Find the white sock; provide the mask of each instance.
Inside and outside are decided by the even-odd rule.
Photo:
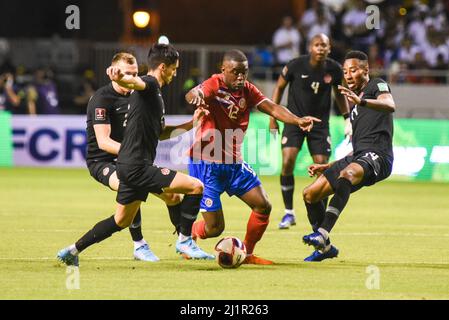
[[[295,216],[295,212],[294,209],[285,209],[285,214],[290,214],[294,216]]]
[[[139,241],[134,241],[134,250],[135,250],[148,243],[143,239]]]
[[[325,240],[327,240],[329,238],[329,234],[328,231],[322,228],[320,228],[319,227],[318,232],[322,234]]]
[[[187,240],[192,237],[190,236],[186,236],[181,233],[179,233],[178,239],[181,243],[182,242]]]
[[[320,250],[320,252],[324,253],[328,252],[331,248],[331,244],[327,245],[323,250]]]
[[[79,253],[75,245],[76,244],[73,244],[69,246],[69,250],[71,254],[77,256]]]

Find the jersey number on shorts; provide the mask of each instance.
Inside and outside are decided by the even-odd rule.
[[[374,161],[376,161],[379,157],[376,153],[372,152],[370,152],[366,153],[363,157],[369,157]]]
[[[317,94],[319,89],[320,83],[321,82],[312,82],[311,87],[314,91],[314,94]]]

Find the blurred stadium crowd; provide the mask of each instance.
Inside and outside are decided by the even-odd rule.
[[[365,10],[368,4],[361,1],[324,1],[314,0],[299,20],[295,22],[292,17],[284,17],[279,29],[274,32],[272,47],[273,56],[268,48],[259,48],[259,56],[256,60],[266,66],[273,65],[282,66],[301,53],[306,53],[308,41],[317,33],[323,33],[330,36],[332,43],[332,51],[331,55],[335,60],[340,61],[348,49],[360,50],[365,52],[369,55],[371,71],[381,76],[388,74],[395,76],[390,81],[402,83],[446,83],[446,76],[438,76],[440,71],[447,71],[449,62],[449,1],[438,0],[430,1],[426,5],[417,0],[407,9],[404,5],[404,1],[386,1],[380,4],[379,28],[367,29],[365,24],[367,16]],[[436,77],[426,75],[425,70],[435,70]],[[404,72],[408,70],[417,70],[417,72]]]
[[[282,19],[280,27],[273,31],[273,40],[271,44],[256,45],[250,55],[251,72],[253,78],[274,80],[287,62],[301,54],[307,53],[307,45],[310,38],[317,33],[324,33],[330,36],[332,44],[331,57],[340,62],[348,49],[362,50],[369,55],[371,72],[375,76],[387,78],[391,83],[448,84],[449,54],[449,1],[441,0],[416,1],[410,0],[391,0],[380,2],[379,28],[367,29],[365,24],[367,16],[365,9],[373,1],[335,0],[309,0],[307,4],[307,9],[297,21],[287,16]],[[7,110],[15,114],[34,114],[85,113],[88,100],[98,86],[99,79],[93,70],[95,65],[87,66],[83,65],[71,71],[70,90],[64,89],[62,95],[57,66],[48,65],[29,70],[22,66],[13,65],[11,57],[16,53],[9,49],[7,38],[0,41],[0,110]],[[180,87],[192,87],[199,80],[196,73],[194,82],[191,77]]]

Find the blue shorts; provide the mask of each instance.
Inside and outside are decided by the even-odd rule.
[[[222,207],[220,196],[223,192],[227,192],[229,196],[241,196],[257,186],[262,185],[254,170],[246,163],[224,164],[215,163],[199,160],[191,160],[188,167],[190,176],[195,177],[204,183],[204,192],[200,207],[201,211],[212,212],[220,210]]]

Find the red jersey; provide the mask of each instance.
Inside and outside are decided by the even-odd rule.
[[[208,105],[209,115],[203,117],[201,123],[196,129],[195,140],[190,150],[190,156],[194,159],[204,160],[219,163],[233,163],[242,161],[241,151],[241,147],[249,122],[249,117],[251,109],[258,106],[262,102],[267,99],[254,85],[247,81],[242,89],[235,91],[228,89],[224,82],[221,74],[215,74],[197,87],[204,95],[205,103]]]

